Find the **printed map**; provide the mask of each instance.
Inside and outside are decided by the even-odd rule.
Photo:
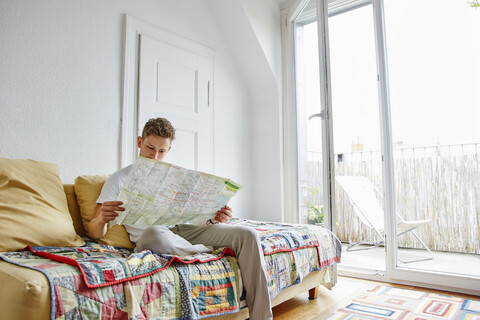
[[[139,157],[134,164],[117,198],[124,203],[125,211],[120,212],[115,222],[117,224],[144,225],[171,225],[185,223],[200,224],[213,217],[219,209],[226,205],[229,201],[242,187],[238,184],[228,179],[197,171],[184,168],[165,162]]]

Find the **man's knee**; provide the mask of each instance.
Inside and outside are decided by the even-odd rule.
[[[243,244],[247,244],[250,243],[254,245],[260,245],[260,238],[258,233],[254,228],[246,226],[237,226],[236,228],[235,235],[236,233],[238,238]]]
[[[200,253],[210,252],[211,249],[199,244],[193,245],[183,238],[177,235],[167,228],[162,226],[153,226],[146,229],[137,243],[136,251],[148,249],[157,254],[172,254],[182,256]]]
[[[160,226],[151,226],[144,230],[144,231],[137,242],[136,251],[146,250],[150,250],[156,253],[170,253],[174,247],[171,237],[168,235],[169,231],[167,228]]]
[[[160,239],[162,240],[167,239],[169,239],[168,234],[170,231],[166,228],[162,226],[151,226],[146,229],[145,229],[140,238],[141,240],[142,238],[148,242],[154,242]]]

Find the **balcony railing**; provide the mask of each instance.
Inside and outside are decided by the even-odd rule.
[[[394,149],[394,163],[396,210],[405,220],[419,220],[430,219],[430,223],[417,229],[417,233],[432,250],[480,254],[480,143],[470,144],[418,147]],[[368,177],[382,194],[382,176],[381,153],[377,151],[362,151],[335,155],[335,175],[358,175]],[[337,185],[335,189],[337,234],[341,241],[357,241],[368,237],[373,232],[361,222],[355,214],[345,194]],[[302,214],[306,215],[308,210],[307,203],[320,208],[322,191],[322,158],[320,153],[308,152],[308,180],[301,183],[303,208]],[[420,248],[418,241],[413,237],[405,235],[398,239],[398,245],[402,247]]]

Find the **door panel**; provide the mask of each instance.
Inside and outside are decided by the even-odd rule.
[[[197,69],[187,66],[180,66],[169,61],[163,61],[158,59],[156,62],[157,65],[155,77],[156,83],[154,95],[156,99],[155,103],[163,105],[165,108],[172,107],[177,110],[192,113],[197,112],[196,101]]]

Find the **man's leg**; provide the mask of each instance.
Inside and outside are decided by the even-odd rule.
[[[200,227],[191,225],[178,225],[170,230],[193,244],[203,244],[208,246],[223,247],[230,247],[235,253],[240,266],[243,284],[246,291],[246,298],[251,320],[265,320],[273,318],[271,310],[271,306],[266,275],[266,270],[263,252],[258,235],[253,228],[242,226],[237,226],[222,224],[218,224],[204,227]]]
[[[199,244],[197,245],[193,245],[183,238],[175,234],[166,227],[162,226],[152,226],[144,230],[136,244],[135,252],[139,252],[146,249],[158,254],[172,254],[182,256],[205,252],[210,252],[211,250],[203,245]]]

